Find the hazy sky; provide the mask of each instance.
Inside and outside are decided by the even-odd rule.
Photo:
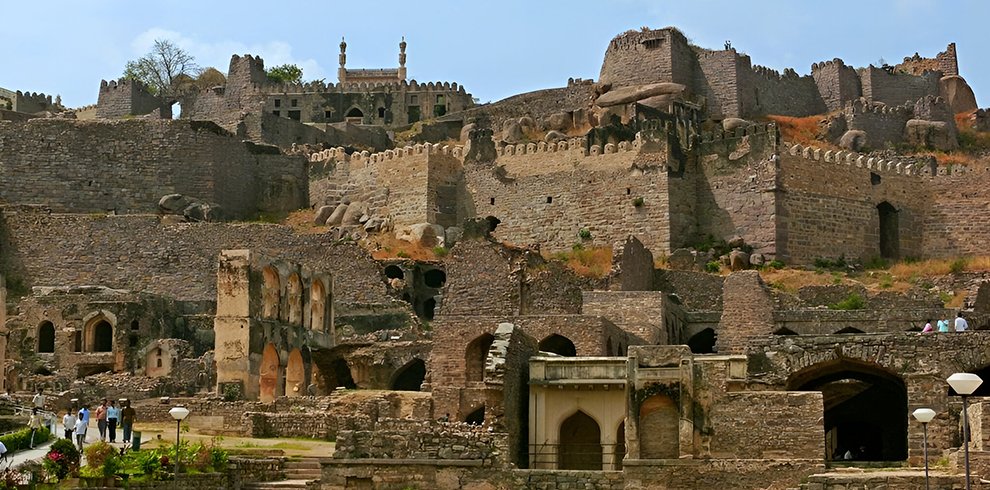
[[[57,1],[5,2],[0,12],[0,88],[60,94],[70,108],[96,102],[100,80],[118,78],[126,61],[143,55],[155,38],[169,38],[193,54],[201,66],[215,66],[225,73],[232,53],[262,55],[267,66],[293,62],[304,68],[304,78],[336,81],[338,45],[342,36],[347,38],[349,68],[397,67],[398,41],[406,36],[409,77],[421,81],[457,81],[482,101],[492,101],[522,92],[565,85],[568,77],[596,79],[608,41],[628,28],[678,26],[696,45],[719,49],[727,39],[756,63],[780,70],[789,66],[806,75],[812,63],[838,57],[857,68],[883,59],[893,64],[916,52],[930,58],[951,42],[957,42],[961,73],[974,89],[981,107],[990,95],[990,60],[979,51],[984,44],[990,4],[984,0],[790,1],[541,0],[461,1],[369,1],[325,2],[279,1],[253,2],[118,0]]]

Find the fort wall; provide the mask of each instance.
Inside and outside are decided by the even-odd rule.
[[[986,172],[967,172],[958,174],[940,175],[929,183],[929,193],[925,203],[925,214],[922,230],[922,240],[919,247],[925,257],[950,257],[968,255],[985,255],[987,251],[985,238],[990,231],[990,224],[984,217],[986,208],[990,203],[986,190],[989,184]]]
[[[849,130],[861,130],[867,133],[867,146],[871,148],[881,148],[885,143],[898,144],[904,140],[904,129],[906,124],[913,116],[913,107],[914,102],[893,106],[878,104],[861,100],[847,102],[843,111]]]
[[[20,113],[31,114],[59,109],[57,100],[53,105],[52,96],[43,93],[15,91],[0,88],[0,109],[7,109],[5,100],[9,102],[10,106],[9,110]]]
[[[177,193],[220,205],[230,217],[248,217],[260,211],[286,211],[305,207],[308,201],[304,158],[280,155],[276,150],[248,145],[232,137],[212,123],[140,120],[95,122],[52,119],[35,119],[22,123],[0,122],[0,194],[5,202],[13,204],[41,204],[56,212],[86,213],[91,212],[142,213],[157,212],[159,199],[165,195]]]
[[[827,111],[841,110],[847,101],[858,99],[862,94],[859,77],[855,69],[846,65],[839,57],[832,60],[813,64],[811,70],[817,89]]]
[[[163,103],[162,99],[151,94],[143,83],[137,80],[122,79],[115,81],[101,81],[95,117],[103,119],[117,119],[131,116],[146,115],[158,110],[161,118],[171,119],[171,108]]]
[[[607,48],[599,79],[599,83],[610,83],[616,87],[630,85],[654,83],[661,81],[669,81],[691,86],[693,70],[693,55],[690,51],[686,37],[675,29],[668,28],[659,30],[629,31],[614,37]]]
[[[809,262],[818,257],[837,258],[841,256],[866,259],[880,256],[880,220],[878,206],[885,201],[896,209],[899,252],[900,257],[920,256],[923,249],[920,240],[925,203],[923,187],[919,185],[923,169],[916,164],[908,164],[871,158],[844,151],[826,151],[793,145],[780,153],[780,196],[777,205],[777,257],[786,262],[800,263]]]
[[[15,280],[25,287],[46,285],[91,284],[151,293],[183,300],[215,301],[217,259],[222,249],[253,249],[269,257],[299,262],[313,267],[323,264],[342,286],[334,290],[339,313],[353,307],[371,304],[391,304],[378,266],[370,256],[356,245],[335,243],[327,235],[295,235],[290,228],[275,225],[208,223],[164,224],[158,216],[139,215],[107,216],[87,214],[57,214],[43,208],[7,207],[3,211],[0,227],[0,246],[3,250],[2,270],[8,281]]]
[[[895,106],[913,102],[926,95],[939,95],[939,72],[929,72],[919,75],[913,75],[905,73],[890,73],[873,65],[859,70],[863,96],[874,102],[881,102],[891,106]]]
[[[744,86],[746,92],[754,94],[747,113],[752,114],[768,114],[783,115],[799,117],[823,113],[827,111],[826,104],[816,84],[816,79],[810,76],[799,76],[793,69],[788,69],[782,74],[775,70],[754,64],[751,69],[743,71],[744,78],[748,79]]]
[[[695,74],[694,84],[696,92],[707,99],[709,115],[717,119],[729,117],[745,117],[747,106],[741,93],[745,82],[741,80],[743,70],[749,67],[749,57],[744,59],[737,54],[735,50],[709,51],[711,50],[696,49],[700,69]],[[748,100],[753,101],[751,96]]]

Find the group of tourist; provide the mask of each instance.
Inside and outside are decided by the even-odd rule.
[[[108,441],[116,444],[118,424],[122,431],[122,442],[130,443],[133,425],[137,413],[128,400],[121,400],[119,408],[115,401],[104,398],[92,416],[95,416],[101,441]],[[72,408],[67,409],[62,419],[62,424],[65,438],[70,440],[74,438],[81,451],[84,445],[91,418],[91,412],[84,404],[77,411],[74,403]]]
[[[934,328],[932,324],[932,320],[928,319],[921,333],[934,333],[935,331],[945,333],[950,332],[950,325],[949,320],[939,319]],[[969,327],[967,320],[963,316],[962,312],[958,312],[953,327],[955,332],[965,332]]]

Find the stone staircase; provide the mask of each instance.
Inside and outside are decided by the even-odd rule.
[[[278,481],[249,483],[244,485],[245,490],[257,490],[302,489],[308,488],[306,483],[321,479],[321,467],[319,458],[312,458],[304,457],[296,459],[289,459],[285,461],[283,468],[285,475],[285,479]]]

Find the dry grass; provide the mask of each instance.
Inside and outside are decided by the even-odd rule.
[[[900,262],[893,265],[888,269],[889,274],[899,277],[922,277],[946,275],[966,271],[974,272],[985,271],[990,271],[990,256],[981,256],[950,259],[932,259],[908,262]]]
[[[568,268],[572,270],[578,275],[585,277],[602,278],[610,273],[612,266],[613,252],[611,247],[595,247],[587,248],[576,246],[574,249],[568,252],[558,252],[551,255],[548,259],[563,261]]]
[[[326,232],[329,228],[323,225],[317,225],[313,223],[315,212],[310,209],[302,209],[289,213],[280,223],[291,227],[296,233],[303,234],[316,234]]]
[[[433,248],[429,248],[402,240],[397,239],[392,233],[385,232],[369,236],[361,245],[371,252],[373,258],[377,260],[386,259],[401,258],[422,261],[437,260],[437,255]]]
[[[821,115],[817,115],[804,117],[797,117],[770,115],[768,119],[776,123],[780,131],[783,140],[792,143],[806,145],[812,144],[816,146],[831,146],[824,142],[820,141],[816,138],[819,132],[819,125],[825,116]]]
[[[851,284],[855,282],[847,278],[845,274],[839,273],[820,272],[797,269],[788,269],[765,269],[760,271],[761,277],[765,283],[776,289],[791,293],[795,293],[800,288],[804,286],[817,285]]]

